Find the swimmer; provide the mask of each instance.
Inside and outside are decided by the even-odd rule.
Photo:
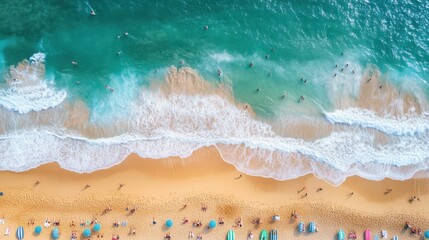
[[[75,61],[73,61],[71,62],[73,66],[77,66],[79,64]]]
[[[355,72],[353,69],[351,73],[354,74]]]
[[[182,60],[184,59],[180,60],[180,64],[183,65],[184,64],[184,60]]]
[[[345,66],[347,68],[349,66],[348,62]]]
[[[307,79],[306,80],[305,78],[304,83],[307,83]]]
[[[90,14],[93,16],[97,15],[96,14],[94,10],[91,10]]]
[[[208,25],[206,25],[202,28],[206,31],[209,29]]]
[[[249,65],[249,67],[254,67],[252,66],[254,65],[252,61]]]
[[[76,84],[79,85],[80,83],[80,81],[76,81]]]
[[[267,75],[267,77],[270,77],[271,76],[271,72],[270,71]]]
[[[275,48],[273,48],[272,47],[271,52],[275,52]]]
[[[126,33],[125,31],[124,36],[128,36],[129,35],[127,31]]]
[[[339,71],[342,72],[343,72],[344,68],[343,68]]]
[[[221,69],[218,68],[217,74],[218,74],[219,77],[222,73]]]
[[[260,88],[258,88],[257,87],[256,92],[259,92],[260,90]]]
[[[284,93],[281,98],[284,99],[286,97],[286,93]]]
[[[121,55],[123,52],[122,51],[118,51],[117,54],[117,55]]]
[[[119,35],[117,35],[117,39],[120,39],[122,37]]]
[[[302,100],[306,100],[305,99],[304,95],[301,95],[300,99],[299,97],[299,102],[304,101]]]
[[[264,57],[267,59],[271,58],[270,57],[270,55],[268,54]]]
[[[337,74],[335,73],[333,77],[336,77]]]

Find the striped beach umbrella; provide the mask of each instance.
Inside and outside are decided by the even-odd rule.
[[[36,234],[40,234],[42,230],[42,227],[40,226],[36,226],[34,231]]]
[[[17,228],[16,235],[18,239],[23,239],[24,237],[24,230],[22,226],[20,226]]]

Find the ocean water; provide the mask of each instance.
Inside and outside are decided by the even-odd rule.
[[[65,169],[80,172],[89,172],[114,166],[133,151],[143,157],[160,158],[171,156],[188,157],[194,150],[206,146],[215,146],[226,161],[245,173],[284,180],[312,173],[337,186],[352,174],[375,180],[386,178],[405,179],[429,170],[429,2],[421,1],[386,2],[325,0],[321,1],[219,1],[184,0],[179,1],[107,0],[92,1],[74,0],[63,2],[54,1],[9,0],[0,2],[0,170],[24,171],[55,160]]]

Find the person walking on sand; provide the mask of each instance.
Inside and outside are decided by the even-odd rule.
[[[242,176],[242,174],[239,175],[239,176],[235,178],[237,180],[241,178]]]
[[[390,193],[391,191],[392,193],[392,188],[389,187],[385,189],[387,190],[383,193],[386,195]]]

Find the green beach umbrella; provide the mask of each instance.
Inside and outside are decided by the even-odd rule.
[[[215,228],[216,226],[216,221],[215,220],[211,220],[209,223],[209,227],[211,228]]]
[[[89,228],[85,228],[87,229],[84,229],[83,234],[85,237],[89,237],[91,234],[91,230]]]
[[[59,232],[58,228],[53,228],[52,232],[51,233],[52,238],[57,239],[59,238]]]
[[[42,230],[42,227],[40,226],[36,226],[34,231],[36,234],[40,234]]]
[[[172,227],[173,225],[173,221],[170,219],[168,219],[165,224],[168,228]]]
[[[424,234],[425,238],[429,239],[429,230],[426,230]]]
[[[93,230],[97,232],[101,230],[101,224],[99,223],[95,223],[97,224],[94,224]]]

